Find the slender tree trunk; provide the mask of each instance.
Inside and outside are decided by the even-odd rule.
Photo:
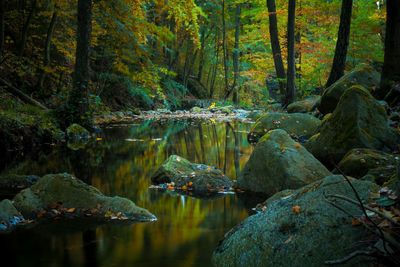
[[[4,54],[3,53],[5,40],[5,17],[5,0],[0,0],[0,55]]]
[[[204,56],[205,44],[205,37],[206,29],[207,28],[203,27],[201,33],[201,42],[200,55],[198,71],[197,78],[198,81],[201,82],[203,70],[204,60],[205,60]]]
[[[228,81],[228,75],[227,60],[226,41],[226,30],[225,11],[225,0],[222,0],[222,37],[223,55],[224,73],[225,88],[224,89],[225,92],[228,92],[229,88]]]
[[[232,86],[233,94],[232,99],[233,103],[237,106],[239,104],[239,100],[238,96],[239,88],[238,82],[240,73],[240,69],[239,56],[240,55],[239,50],[240,27],[240,25],[241,5],[242,4],[236,4],[236,10],[235,31],[235,45],[233,57],[234,77],[234,81]]]
[[[69,99],[69,104],[72,117],[71,122],[79,123],[87,126],[91,126],[91,121],[88,117],[89,108],[88,103],[88,89],[90,77],[89,69],[90,59],[91,32],[92,30],[92,0],[78,0],[78,21],[77,36],[76,59],[75,68],[73,76],[73,87]]]
[[[267,0],[267,4],[269,15],[269,26],[271,45],[273,56],[276,73],[277,78],[279,83],[280,93],[283,97],[285,94],[285,84],[284,80],[286,79],[286,75],[284,66],[282,58],[281,49],[279,41],[278,28],[277,22],[276,11],[275,0]]]
[[[295,67],[295,16],[296,4],[296,0],[289,0],[288,15],[288,24],[287,28],[288,36],[288,45],[287,78],[287,91],[285,105],[286,106],[294,101],[295,91],[295,72],[296,74]]]
[[[336,45],[334,58],[332,68],[327,82],[325,87],[328,87],[334,83],[344,75],[344,71],[346,62],[347,51],[349,43],[352,10],[353,0],[343,0],[342,4],[339,29],[338,33],[338,37]]]
[[[27,19],[23,27],[22,32],[21,38],[18,49],[18,56],[21,57],[23,56],[28,36],[28,32],[30,24],[31,24],[32,20],[36,13],[37,7],[36,0],[35,0],[32,2],[32,6]]]
[[[399,101],[400,91],[400,21],[400,1],[396,0],[387,0],[387,19],[386,24],[385,47],[384,62],[382,71],[380,88],[376,91],[378,99],[387,99],[391,104]]]
[[[51,41],[57,20],[58,12],[56,9],[53,13],[49,26],[47,33],[44,54],[44,67],[49,67],[50,65],[50,57],[51,45]],[[46,71],[42,68],[40,75],[37,88],[43,88],[43,83],[46,75]]]

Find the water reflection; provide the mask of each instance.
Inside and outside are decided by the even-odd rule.
[[[172,154],[177,154],[194,162],[212,165],[224,170],[227,176],[234,179],[251,154],[252,148],[247,142],[246,133],[250,126],[236,122],[216,123],[212,121],[182,120],[158,121],[143,121],[129,127],[117,127],[106,129],[100,135],[101,140],[93,140],[85,149],[74,151],[64,147],[58,148],[50,154],[41,154],[37,160],[10,165],[4,172],[44,175],[48,173],[69,172],[91,184],[107,195],[118,195],[129,198],[139,205],[146,208],[158,217],[158,221],[125,226],[117,225],[106,225],[84,229],[63,223],[53,223],[50,227],[42,226],[27,230],[22,230],[0,237],[1,252],[10,255],[25,255],[16,259],[16,266],[42,266],[46,265],[69,266],[122,266],[136,264],[140,266],[157,266],[161,263],[167,266],[205,266],[210,264],[210,256],[218,241],[226,231],[248,216],[244,207],[235,195],[229,195],[223,198],[203,200],[149,189],[151,175],[160,164]]]

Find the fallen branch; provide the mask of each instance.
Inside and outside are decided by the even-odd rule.
[[[24,102],[31,105],[36,106],[44,110],[48,110],[48,108],[39,102],[30,97],[15,87],[10,84],[6,81],[4,79],[0,78],[0,84],[4,86],[2,88],[12,94],[18,97]]]
[[[396,225],[400,225],[400,223],[394,220],[390,217],[383,213],[375,209],[370,207],[367,205],[363,205],[359,203],[358,202],[346,197],[347,196],[339,195],[327,195],[327,197],[332,197],[341,199],[356,205],[360,207],[361,207],[361,205],[366,209],[371,211],[377,214],[385,219],[386,219],[392,223]]]

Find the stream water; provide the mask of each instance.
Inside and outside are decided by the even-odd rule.
[[[227,176],[234,179],[249,157],[253,148],[248,144],[246,131],[250,128],[250,124],[235,122],[216,122],[212,120],[181,120],[155,121],[139,121],[135,124],[112,127],[105,129],[84,148],[76,150],[76,147],[58,146],[49,151],[35,153],[34,159],[9,163],[3,172],[43,175],[49,173],[69,172],[97,188],[106,195],[112,196],[117,195],[128,198],[156,215],[158,220],[154,222],[123,225],[111,225],[91,226],[72,221],[47,223],[28,229],[18,229],[10,234],[0,235],[0,252],[3,264],[7,258],[11,266],[185,266],[210,266],[211,254],[226,232],[249,215],[241,199],[236,195],[222,195],[208,199],[200,199],[149,188],[151,175],[162,162],[174,153],[194,162],[208,164],[224,170]]]

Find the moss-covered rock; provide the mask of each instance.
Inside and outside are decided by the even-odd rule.
[[[325,114],[333,112],[337,105],[342,95],[346,90],[355,85],[360,85],[367,89],[370,92],[375,89],[375,87],[379,85],[380,79],[380,74],[371,67],[366,64],[362,63],[357,66],[350,72],[345,75],[336,82],[326,89],[324,91],[322,95],[320,103],[318,109],[321,113]]]
[[[27,218],[34,218],[43,210],[52,211],[54,205],[61,205],[66,209],[75,209],[71,215],[74,216],[83,217],[87,214],[99,220],[107,220],[107,215],[111,213],[116,214],[120,212],[120,216],[123,216],[130,220],[139,221],[151,221],[157,218],[148,211],[135,205],[131,200],[117,196],[113,197],[104,196],[101,192],[94,187],[89,185],[69,174],[64,173],[62,174],[50,174],[43,177],[33,186],[18,194],[13,198],[14,206]]]
[[[66,134],[68,138],[68,139],[72,140],[85,139],[89,138],[90,134],[88,130],[85,129],[85,128],[78,124],[71,124],[66,130]]]
[[[365,228],[352,226],[350,217],[327,203],[324,199],[324,195],[339,194],[355,200],[354,193],[342,176],[328,176],[328,177],[299,189],[293,193],[268,203],[266,211],[251,216],[225,234],[225,238],[218,246],[214,252],[212,259],[214,266],[324,266],[324,261],[340,259],[360,248],[355,248],[354,244],[361,240],[366,234]],[[378,188],[375,184],[368,182],[352,179],[352,183],[362,199],[366,200],[369,192]],[[361,209],[355,205],[345,202],[340,202],[340,206],[353,215],[358,216],[362,215]],[[366,266],[371,259],[361,257],[355,257],[344,266]]]
[[[396,161],[394,156],[384,152],[376,150],[363,148],[356,148],[349,151],[343,158],[338,165],[339,169],[343,171],[347,175],[359,178],[365,175],[371,170],[379,167],[390,166],[388,165],[394,166]]]
[[[372,96],[367,90],[360,86],[353,86],[344,93],[341,98],[338,105],[332,115],[323,120],[319,133],[311,138],[305,145],[305,146],[316,158],[325,163],[329,163],[332,161],[339,162],[347,152],[354,148],[367,148],[381,150],[395,149],[400,141],[399,135],[389,126],[388,119],[385,110]]]
[[[234,106],[223,106],[219,107],[215,107],[210,110],[211,112],[216,113],[228,114],[232,113],[234,108],[232,107]]]
[[[14,206],[10,200],[6,199],[0,202],[0,233],[9,231],[15,226],[19,223],[24,221],[24,219],[21,213],[17,211],[17,210]]]
[[[287,109],[288,113],[306,113],[311,112],[312,109],[315,104],[319,101],[321,97],[319,96],[312,96],[308,97],[303,100],[294,102],[287,106]]]
[[[238,178],[236,186],[241,189],[259,193],[272,194],[285,189],[295,189],[315,181],[331,174],[321,163],[302,146],[291,139],[291,137],[284,131],[280,129],[270,131],[260,139],[248,161],[244,167]]]
[[[200,195],[211,192],[218,192],[218,189],[229,190],[232,185],[232,181],[224,175],[222,171],[213,167],[202,164],[196,164],[176,155],[171,155],[158,169],[152,176],[151,180],[153,184],[164,184],[173,182],[176,188],[181,188],[185,186],[195,194],[200,194]]]
[[[289,114],[283,113],[267,113],[256,121],[248,135],[249,142],[256,142],[266,133],[271,130],[276,129],[282,129],[291,135],[293,134],[300,137],[300,136],[309,137],[316,134],[317,130],[321,123],[321,121],[313,116],[309,115],[310,114],[296,113]]]
[[[200,113],[204,110],[201,108],[196,106],[196,107],[191,108],[190,111],[192,113]]]
[[[254,110],[250,112],[248,116],[248,118],[252,120],[252,121],[256,121],[265,114],[262,110]]]

